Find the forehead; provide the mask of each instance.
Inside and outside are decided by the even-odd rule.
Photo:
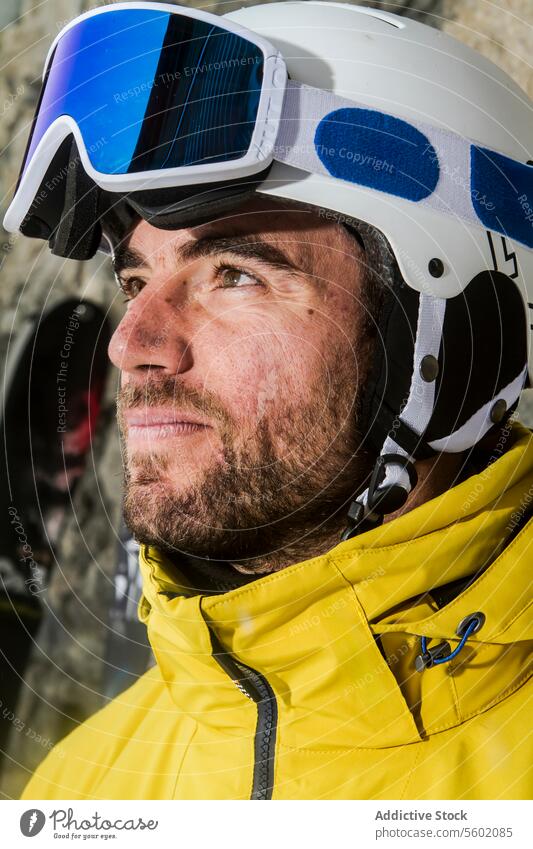
[[[305,268],[317,261],[328,247],[347,250],[351,241],[342,227],[335,223],[319,216],[315,210],[301,209],[277,203],[269,199],[264,200],[255,198],[235,210],[209,222],[196,226],[164,231],[143,220],[137,223],[128,240],[128,246],[156,260],[164,262],[174,258],[178,249],[190,242],[209,237],[237,237],[248,236],[253,240],[276,243],[283,243],[284,249],[300,267]]]

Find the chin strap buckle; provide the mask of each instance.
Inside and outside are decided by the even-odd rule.
[[[405,504],[411,490],[417,485],[417,474],[413,463],[409,457],[397,454],[383,454],[378,457],[373,470],[366,496],[366,506],[363,501],[355,500],[351,502],[348,514],[349,524],[341,536],[341,541],[346,541],[356,535],[378,526],[382,523],[384,515],[395,512]],[[384,479],[387,465],[396,465],[408,472],[410,484],[409,490],[398,484],[390,484],[380,488],[380,484]]]

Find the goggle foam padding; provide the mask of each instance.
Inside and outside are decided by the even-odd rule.
[[[86,173],[81,163],[76,143],[72,138],[69,162],[64,179],[65,187],[63,212],[50,241],[50,247],[53,254],[63,257],[80,260],[90,259],[96,252],[102,236],[98,212],[101,191]]]
[[[222,182],[133,192],[123,197],[129,205],[145,220],[162,229],[176,229],[202,223],[211,217],[215,218],[234,208],[253,196],[258,186],[266,179],[271,167],[271,162],[266,168],[254,175]]]

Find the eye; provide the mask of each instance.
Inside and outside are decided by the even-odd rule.
[[[220,286],[216,288],[222,288],[226,289],[233,288],[242,288],[250,286],[265,286],[255,275],[233,266],[222,265],[217,268],[217,277],[220,281]]]
[[[137,277],[132,277],[125,279],[117,277],[117,282],[120,290],[126,297],[123,303],[126,303],[134,298],[144,286],[144,281]]]

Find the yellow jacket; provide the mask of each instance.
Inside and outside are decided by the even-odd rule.
[[[509,449],[484,471],[396,520],[341,544],[325,554],[218,595],[187,594],[174,569],[154,548],[142,548],[140,560],[145,585],[139,616],[146,622],[157,665],[51,751],[26,788],[24,799],[443,799],[530,798],[532,754],[525,741],[531,715],[528,699],[532,634],[530,605],[532,521],[517,531],[533,497],[533,436],[528,430],[514,425]],[[452,651],[458,645],[457,624],[474,611],[487,617],[453,660],[417,672],[413,666],[424,635],[430,648],[446,639]],[[440,608],[427,591],[481,572],[475,580]]]

